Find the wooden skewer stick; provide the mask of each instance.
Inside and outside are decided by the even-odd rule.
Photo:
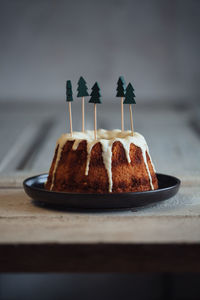
[[[70,125],[70,131],[72,137],[73,134],[72,122],[72,118],[71,107],[71,102],[67,102],[69,103],[69,111]]]
[[[121,97],[121,130],[124,131],[124,117],[123,104],[123,97]]]
[[[130,121],[131,125],[132,135],[134,134],[133,122],[132,109],[131,104],[129,104],[130,117]]]
[[[85,121],[84,114],[85,116],[84,109],[84,105],[85,107],[84,103],[85,105],[84,97],[82,97],[82,132],[86,131],[85,130]]]
[[[97,137],[97,116],[96,109],[96,105],[94,102],[94,138],[96,141]]]

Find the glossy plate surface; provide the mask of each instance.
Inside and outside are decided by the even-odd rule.
[[[171,176],[157,173],[157,176],[159,185],[159,189],[151,191],[140,192],[120,193],[93,194],[85,193],[73,193],[59,192],[49,191],[44,189],[44,183],[46,182],[48,174],[43,174],[28,178],[23,182],[24,189],[28,196],[32,198],[35,201],[43,204],[47,204],[52,206],[56,206],[74,209],[116,209],[140,207],[148,205],[171,198],[178,192],[180,185],[180,181],[178,178]]]

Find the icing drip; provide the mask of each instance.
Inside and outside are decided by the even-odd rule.
[[[50,190],[52,190],[54,185],[55,178],[55,174],[57,169],[58,164],[60,160],[62,149],[62,148],[58,143],[57,147],[58,145],[57,155],[55,164],[52,176],[52,182],[50,188]]]
[[[148,165],[146,153],[148,153],[150,160],[155,172],[155,169],[150,156],[148,147],[144,138],[141,134],[135,132],[133,136],[131,131],[127,131],[121,132],[121,130],[117,130],[109,131],[102,129],[98,130],[98,131],[98,139],[94,141],[94,132],[89,130],[84,132],[73,132],[73,137],[69,134],[63,134],[57,142],[58,149],[56,161],[52,177],[52,183],[50,189],[51,191],[53,187],[55,179],[55,175],[57,167],[61,157],[62,150],[64,146],[67,141],[74,141],[72,148],[73,151],[76,151],[81,141],[86,140],[87,142],[87,159],[86,164],[85,175],[87,176],[89,172],[89,167],[91,155],[92,148],[96,143],[100,142],[102,146],[102,155],[104,164],[107,171],[109,184],[109,192],[112,192],[112,184],[113,186],[112,177],[112,147],[114,142],[119,141],[123,145],[128,163],[131,163],[130,152],[129,154],[130,149],[130,145],[133,144],[140,148],[142,152],[143,158],[149,178],[150,185],[152,190],[154,190],[154,185],[153,187],[152,179]]]
[[[87,176],[89,172],[89,168],[91,153],[93,147],[96,143],[96,141],[92,142],[94,143],[90,142],[92,143],[87,142],[87,160],[86,164],[85,175]]]
[[[75,140],[73,145],[72,148],[73,151],[76,151],[80,143],[80,140]]]
[[[109,186],[109,192],[112,192],[112,184],[113,186],[112,177],[112,147],[113,141],[111,144],[109,140],[104,140],[104,142],[102,144],[102,155],[104,163],[105,169],[107,170]]]
[[[151,188],[153,191],[154,189],[154,185],[153,187],[152,179],[148,165],[147,160],[146,153],[147,149],[145,152],[142,148],[142,151],[143,157],[147,172],[149,177]]]

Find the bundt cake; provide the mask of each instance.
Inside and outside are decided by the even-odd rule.
[[[50,169],[47,181],[44,187],[48,190],[63,192],[96,193],[105,193],[112,192],[116,193],[125,192],[137,192],[158,189],[158,183],[153,164],[151,160],[147,144],[143,136],[136,132],[132,135],[131,131],[112,130],[110,131],[101,129],[97,131],[97,139],[94,141],[94,132],[89,130],[82,132],[73,132],[73,137],[69,134],[63,134],[57,142],[54,157]]]

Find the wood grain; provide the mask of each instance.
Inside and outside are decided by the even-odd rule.
[[[74,211],[56,210],[43,206],[36,205],[25,195],[23,190],[19,189],[8,189],[0,190],[0,244],[31,243],[94,243],[157,243],[200,243],[200,206],[199,201],[200,187],[195,188],[186,188],[182,193],[188,195],[183,200],[172,198],[169,203],[166,202],[135,211],[126,210],[106,211]],[[193,189],[195,190],[196,196],[189,200],[189,196]]]
[[[150,150],[151,155],[158,171],[171,174],[180,178],[182,183],[179,193],[174,197],[156,205],[133,211],[70,211],[56,210],[43,206],[39,206],[26,196],[22,188],[22,181],[27,177],[48,171],[54,151],[56,140],[65,130],[65,110],[52,106],[46,111],[38,107],[16,107],[16,111],[5,110],[0,116],[4,126],[0,132],[0,136],[4,141],[3,145],[0,150],[1,157],[0,194],[0,271],[6,272],[111,272],[158,271],[162,272],[183,271],[200,271],[200,168],[198,163],[200,159],[200,141],[199,137],[190,125],[189,113],[183,110],[179,112],[171,107],[165,107],[165,111],[157,107],[152,108],[146,106],[141,109],[135,108],[134,122],[136,131],[141,133],[146,137]],[[21,159],[26,155],[31,143],[37,138],[42,122],[51,119],[55,119],[54,125],[49,131],[44,143],[39,145],[33,160],[21,171],[16,171],[16,167]],[[120,106],[116,105],[114,109],[105,105],[99,112],[99,126],[110,129],[120,127]],[[74,108],[74,125],[81,128],[81,118],[77,117],[78,106]],[[87,115],[87,127],[93,129],[93,113]],[[9,116],[13,121],[16,128],[10,129]],[[129,118],[125,117],[125,128],[129,127]],[[128,111],[124,111],[124,115],[128,117]]]

